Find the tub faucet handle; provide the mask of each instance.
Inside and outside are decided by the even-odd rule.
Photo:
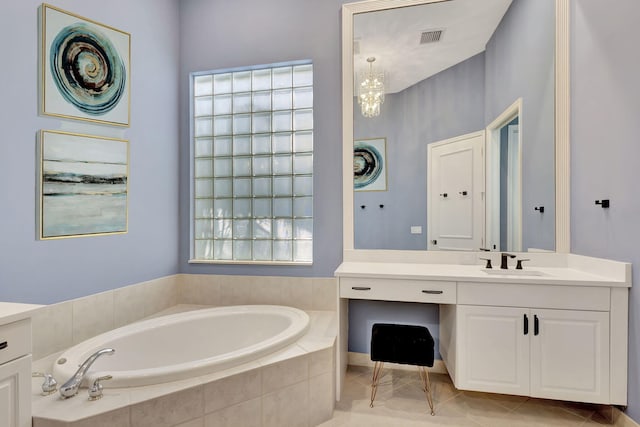
[[[73,396],[78,393],[78,391],[89,369],[96,359],[103,355],[113,355],[116,351],[111,348],[104,348],[97,351],[87,358],[80,366],[74,375],[60,387],[60,393],[63,398],[68,398]]]
[[[88,392],[88,400],[93,401],[97,400],[103,397],[103,385],[99,381],[109,380],[113,378],[111,375],[105,375],[107,376],[98,377],[93,383]]]
[[[58,384],[52,374],[46,373],[37,372],[33,372],[31,377],[43,377],[44,381],[41,387],[42,391],[42,395],[45,396],[56,392]]]

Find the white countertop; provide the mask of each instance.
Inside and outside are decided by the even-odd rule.
[[[5,324],[11,323],[17,321],[30,317],[33,311],[38,309],[42,307],[42,305],[16,303],[0,302],[0,325]]]
[[[526,267],[522,270],[502,270],[494,267],[491,271],[508,272],[513,274],[489,274],[484,272],[484,266],[472,265],[412,263],[358,262],[343,262],[334,273],[338,277],[347,277],[360,278],[367,277],[415,280],[434,280],[464,282],[532,284],[622,287],[631,287],[630,277],[625,274],[606,274],[611,272],[606,270],[602,275],[575,268],[541,267]],[[526,275],[527,271],[540,273],[542,275]]]

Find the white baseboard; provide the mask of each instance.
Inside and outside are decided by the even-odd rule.
[[[348,352],[348,365],[359,366],[374,367],[375,362],[371,361],[369,353]],[[441,374],[447,374],[448,372],[442,360],[434,360],[434,367],[428,368],[429,372]],[[414,370],[417,368],[412,365],[389,363],[385,363],[385,367],[393,369],[406,370]]]

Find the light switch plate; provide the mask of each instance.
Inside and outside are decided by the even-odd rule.
[[[422,234],[422,226],[411,226],[411,234]]]

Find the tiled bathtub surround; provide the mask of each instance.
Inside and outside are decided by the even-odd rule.
[[[304,310],[336,310],[337,296],[336,280],[332,278],[304,278],[284,277],[200,275],[182,274],[157,279],[73,300],[45,306],[37,311],[32,318],[34,361],[51,354],[59,352],[90,337],[153,315],[177,304],[194,304],[218,306],[249,304],[272,304],[292,306]]]
[[[50,354],[61,351],[88,338],[152,315],[179,303],[178,295],[180,275],[166,277],[72,300],[45,306],[32,315],[33,359],[37,360]]]
[[[63,401],[56,395],[44,397],[39,395],[40,378],[32,380],[34,427],[119,426],[189,427],[234,426],[313,426],[331,418],[335,399],[335,375],[334,358],[337,321],[335,310],[337,299],[336,281],[332,279],[196,275],[175,275],[45,307],[33,316],[34,370],[47,370],[59,352],[92,336],[146,317],[197,308],[202,305],[275,304],[293,306],[307,311],[311,319],[309,332],[296,343],[278,352],[253,362],[226,371],[181,381],[151,386],[121,389],[105,389],[104,398],[95,402],[87,402],[84,388],[77,397]]]
[[[62,401],[55,395],[43,397],[38,395],[37,388],[33,393],[34,427],[129,427],[236,426],[315,426],[331,418],[333,411],[335,396],[333,345],[312,352],[304,349],[317,347],[310,338],[302,339],[299,343],[277,353],[226,371],[196,378],[159,385],[124,389],[105,389],[103,399],[95,402],[88,402],[84,388],[76,397]]]

